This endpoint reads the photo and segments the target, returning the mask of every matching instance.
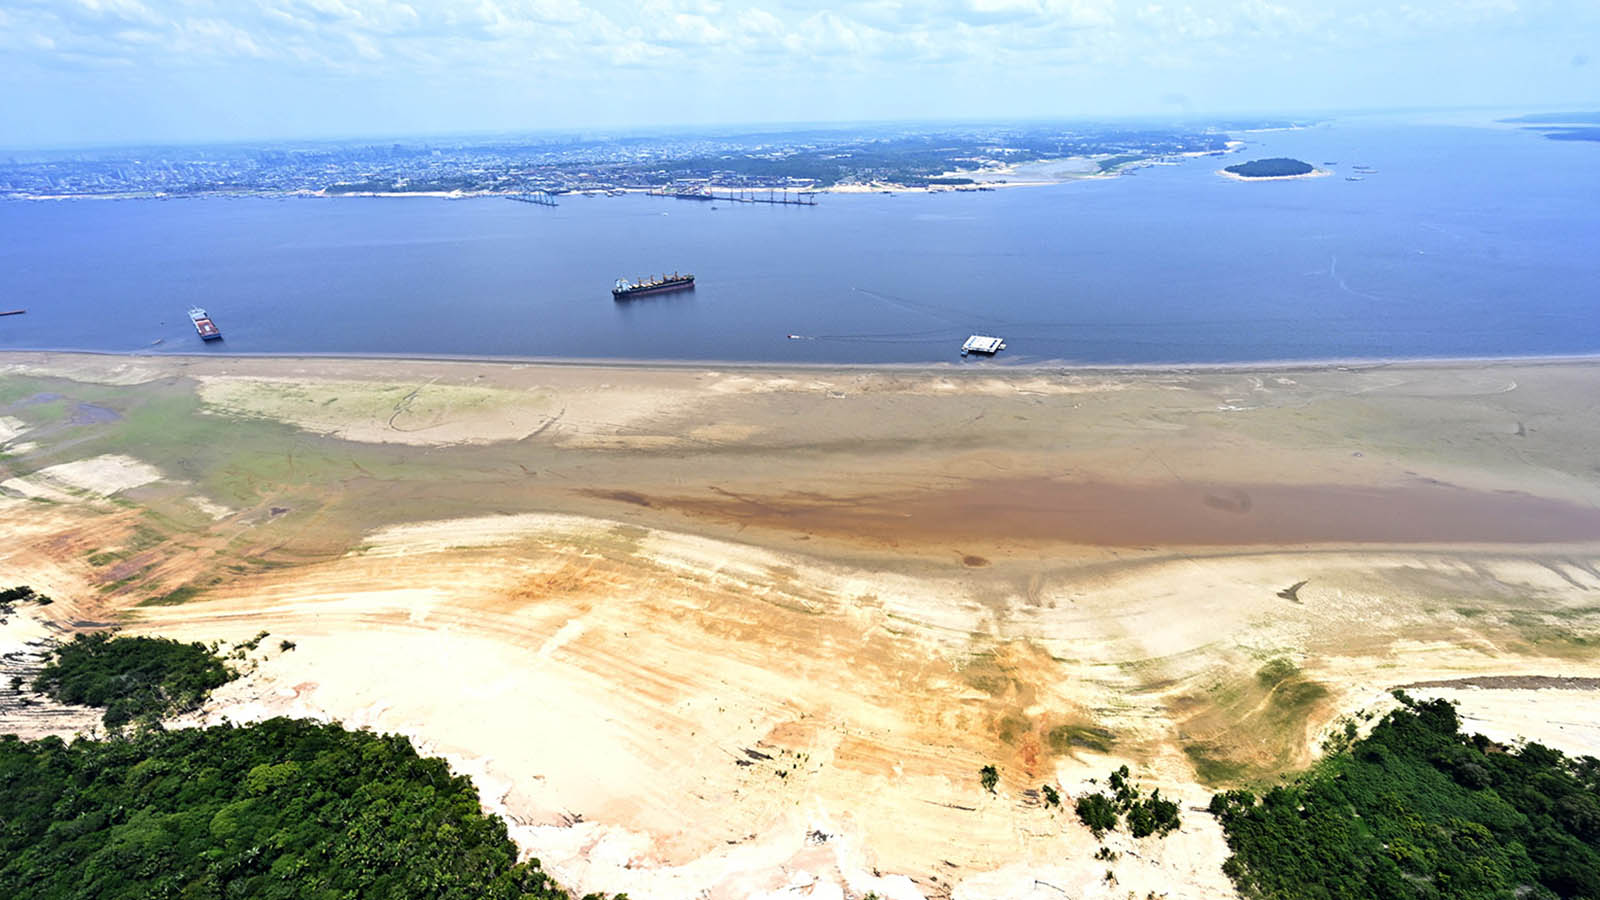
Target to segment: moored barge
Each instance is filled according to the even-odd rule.
[[[695,276],[691,274],[681,275],[675,272],[671,276],[663,275],[659,278],[629,282],[625,279],[618,279],[612,290],[613,299],[623,299],[643,295],[690,289],[694,287]]]
[[[206,341],[220,340],[222,336],[220,330],[204,309],[197,307],[189,309],[188,313],[200,337]]]

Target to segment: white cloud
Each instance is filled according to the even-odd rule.
[[[944,111],[953,92],[963,93],[971,110],[1003,102],[1052,114],[1079,102],[1168,108],[1158,99],[1177,91],[1207,106],[1206,88],[1290,96],[1285,86],[1299,79],[1321,84],[1346,82],[1337,66],[1370,67],[1381,61],[1424,80],[1471,55],[1456,47],[1497,46],[1516,33],[1547,44],[1562,61],[1588,52],[1581,38],[1600,27],[1600,4],[1576,0],[1110,0],[446,0],[0,0],[0,94],[58,84],[57,107],[97,68],[114,68],[152,84],[195,85],[194,95],[250,93],[264,76],[306,92],[283,102],[332,107],[324,80],[337,75],[339,89],[392,98],[390,108],[432,109],[441,121],[475,109],[542,109],[580,118],[594,109],[661,110],[681,95],[727,119],[753,108],[792,118],[826,118],[870,96],[890,114]],[[1564,78],[1594,84],[1600,67],[1563,66]],[[1301,73],[1298,61],[1322,54],[1326,61],[1318,76]],[[1437,46],[1430,62],[1398,47]]]

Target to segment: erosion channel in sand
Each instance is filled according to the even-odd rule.
[[[1600,367],[1588,362],[1445,364],[1191,372],[703,369],[348,360],[130,358],[17,353],[0,357],[0,579],[46,590],[57,602],[4,625],[7,647],[105,624],[185,639],[237,641],[270,631],[258,668],[219,691],[201,719],[307,715],[406,733],[473,776],[525,849],[570,886],[656,898],[800,896],[964,897],[1229,896],[1221,834],[1202,808],[1214,787],[1264,782],[1308,763],[1339,717],[1383,708],[1395,686],[1457,699],[1471,728],[1595,754],[1600,734],[1576,709],[1600,676],[1600,475],[1590,449],[1600,445]],[[1054,784],[1070,799],[1122,763],[1184,804],[1182,829],[1168,839],[1094,838],[1070,814],[1043,807],[1037,788]],[[32,710],[29,733],[76,726]],[[17,727],[25,713],[8,694],[1,724]],[[1002,777],[991,795],[977,776],[990,763]],[[1101,843],[1120,855],[1108,884]]]

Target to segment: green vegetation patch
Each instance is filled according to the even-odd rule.
[[[1100,753],[1108,753],[1115,743],[1115,736],[1109,730],[1099,727],[1068,724],[1063,724],[1051,728],[1046,734],[1046,741],[1051,751],[1059,755],[1069,754],[1075,749],[1085,749]]]
[[[0,896],[41,900],[247,897],[320,900],[568,900],[534,860],[519,865],[503,821],[482,812],[472,783],[438,759],[420,757],[405,737],[344,730],[341,726],[280,718],[245,727],[226,725],[206,729],[152,730],[123,739],[25,742],[10,734],[0,741]]]
[[[1299,669],[1292,661],[1285,657],[1277,657],[1267,662],[1257,673],[1257,680],[1262,686],[1270,689],[1299,673]]]
[[[1205,694],[1191,693],[1178,698],[1172,705],[1182,725],[1179,737],[1200,781],[1218,788],[1244,780],[1272,775],[1304,764],[1308,722],[1327,704],[1327,686],[1310,679],[1289,657],[1277,656],[1269,658],[1251,675],[1222,677],[1205,688]]]
[[[1140,787],[1130,780],[1130,771],[1126,765],[1111,773],[1108,779],[1110,793],[1093,793],[1080,796],[1075,803],[1075,811],[1079,819],[1099,840],[1108,831],[1116,830],[1121,819],[1125,816],[1128,828],[1133,837],[1141,838],[1153,835],[1164,837],[1180,826],[1179,809],[1176,803],[1161,797],[1158,788],[1146,796]]]
[[[994,794],[999,781],[999,773],[997,767],[991,764],[983,766],[980,770],[980,783],[984,790]]]
[[[10,615],[14,610],[15,603],[33,603],[37,605],[49,605],[53,603],[53,599],[46,595],[39,593],[30,587],[23,585],[4,589],[0,589],[0,615]]]
[[[1573,759],[1535,742],[1513,749],[1461,733],[1454,706],[1443,700],[1415,703],[1397,692],[1405,707],[1388,715],[1367,738],[1353,742],[1290,785],[1273,788],[1258,801],[1248,790],[1215,795],[1209,809],[1220,818],[1233,854],[1223,868],[1246,896],[1268,900],[1365,900],[1369,898],[1527,898],[1533,900],[1600,897],[1600,761],[1592,757]]]
[[[59,701],[106,708],[103,719],[107,727],[118,727],[140,718],[154,718],[199,707],[210,692],[238,676],[208,648],[200,643],[184,643],[164,638],[112,636],[108,633],[78,635],[73,641],[56,647],[50,660],[34,679],[34,688]]]
[[[140,602],[138,606],[163,606],[180,605],[199,595],[200,588],[193,585],[183,585],[164,594],[148,598]]]
[[[1126,164],[1143,160],[1145,156],[1138,154],[1120,154],[1098,161],[1098,172],[1104,173],[1113,171]]]

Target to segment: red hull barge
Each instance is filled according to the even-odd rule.
[[[189,315],[199,336],[206,341],[220,340],[222,336],[220,330],[204,309],[196,307],[189,310]]]

